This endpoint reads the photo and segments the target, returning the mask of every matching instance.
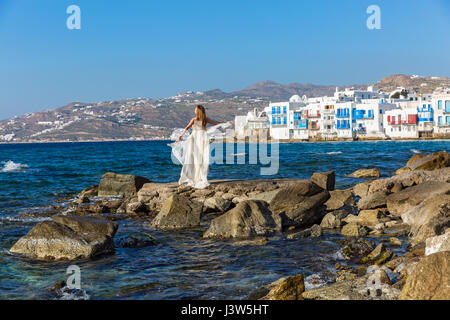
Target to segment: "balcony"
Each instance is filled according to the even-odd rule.
[[[308,129],[308,120],[303,119],[303,120],[294,121],[294,128],[297,129]]]
[[[349,110],[347,109],[337,109],[336,116],[338,118],[348,118],[350,115]]]
[[[344,121],[337,121],[336,128],[337,129],[350,129],[350,122]]]
[[[373,110],[368,110],[367,114],[366,115],[366,110],[353,110],[353,118],[356,119],[361,120],[370,119],[374,119],[374,115]]]
[[[320,111],[312,112],[306,111],[305,113],[305,117],[309,119],[314,118],[320,118],[321,116]]]

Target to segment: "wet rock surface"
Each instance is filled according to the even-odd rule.
[[[85,217],[69,217],[55,216],[52,221],[47,221],[41,222],[37,225],[26,235],[19,239],[10,250],[13,253],[22,254],[30,258],[45,260],[70,260],[90,258],[104,254],[110,254],[114,252],[114,243],[113,239],[118,227],[116,223]]]

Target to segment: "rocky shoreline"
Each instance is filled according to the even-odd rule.
[[[117,220],[134,219],[152,229],[175,230],[205,226],[202,237],[206,239],[238,239],[250,245],[264,245],[271,235],[283,235],[287,241],[306,237],[317,238],[328,232],[339,232],[346,238],[340,243],[345,260],[354,263],[356,267],[336,263],[337,282],[305,291],[304,275],[300,274],[278,280],[249,294],[249,299],[299,300],[304,299],[360,300],[379,299],[391,300],[402,299],[450,299],[450,156],[446,151],[429,155],[416,155],[392,177],[380,179],[380,171],[375,168],[354,171],[353,176],[366,180],[348,189],[335,189],[335,175],[334,171],[314,173],[309,180],[284,179],[264,180],[229,180],[213,181],[208,189],[198,190],[175,183],[154,183],[142,177],[109,173],[105,174],[98,185],[84,189],[63,213],[59,207],[47,213],[51,220],[42,221],[15,243],[10,252],[32,259],[47,260],[65,260],[88,259],[101,255],[114,254],[114,247],[140,247],[153,245],[158,241],[149,234],[135,234],[119,239],[114,239],[118,228]],[[367,237],[388,237],[388,241],[376,243]],[[407,250],[401,255],[392,251],[399,246],[407,246]]]

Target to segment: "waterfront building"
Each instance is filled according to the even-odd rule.
[[[253,110],[248,112],[247,116],[235,116],[235,136],[239,139],[243,139],[250,136],[255,137],[268,137],[268,131],[270,127],[266,110],[260,111],[256,108]]]
[[[355,106],[355,102],[339,102],[341,103],[336,103],[335,108],[336,112],[335,117],[336,122],[337,138],[353,138],[353,134],[352,130],[353,128],[352,124],[353,120],[353,115],[352,111]]]
[[[386,111],[384,116],[385,132],[386,136],[392,138],[418,138],[418,123],[417,108],[399,108]]]
[[[376,92],[376,87],[370,87],[366,90],[346,89],[340,91],[338,87],[333,96],[327,96],[311,98],[294,96],[287,102],[281,102],[271,103],[261,112],[254,110],[246,116],[236,116],[236,135],[240,136],[260,134],[262,130],[272,138],[280,140],[302,140],[319,139],[330,140],[338,138],[345,139],[364,138],[373,139],[396,138],[414,138],[438,136],[448,137],[450,133],[450,89],[438,89],[432,94],[425,94],[419,95],[414,92],[409,93],[403,88],[399,88],[391,94]]]
[[[433,132],[434,128],[434,111],[431,103],[424,102],[417,108],[418,130],[418,137],[432,137]]]
[[[298,110],[305,106],[304,102],[297,94],[291,97],[289,102],[270,103],[267,111],[268,115],[268,119],[270,124],[270,135],[273,139],[284,140],[291,139],[290,133],[294,131],[290,131],[292,130],[300,129],[301,128],[296,128],[294,120],[294,113],[290,111]]]
[[[450,135],[450,88],[444,88],[446,89],[439,88],[433,93],[433,97],[432,102],[433,110],[435,110],[434,125],[434,132],[437,136],[446,135]]]

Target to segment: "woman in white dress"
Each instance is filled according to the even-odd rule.
[[[209,138],[206,129],[206,124],[218,125],[219,123],[206,117],[205,108],[199,104],[195,109],[195,115],[178,138],[176,143],[180,143],[184,134],[192,127],[192,134],[183,142],[182,162],[183,166],[181,171],[181,175],[179,180],[179,184],[187,183],[190,186],[199,189],[203,189],[209,186],[207,178],[208,174],[209,166],[210,147]]]

